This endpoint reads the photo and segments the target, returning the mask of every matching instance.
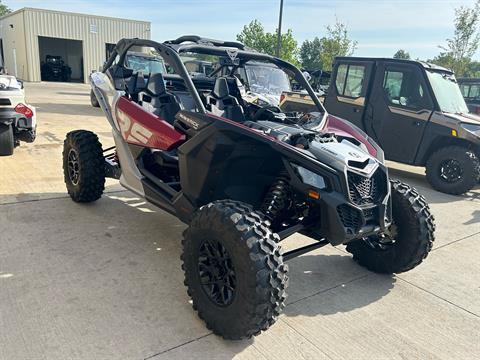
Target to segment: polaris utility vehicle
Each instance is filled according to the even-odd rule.
[[[387,159],[412,165],[426,167],[426,178],[435,190],[451,194],[463,194],[477,185],[480,178],[480,117],[474,114],[470,114],[453,73],[446,69],[427,63],[407,60],[340,57],[334,63],[333,76],[324,103],[325,107],[330,113],[347,119],[363,130],[381,146]]]
[[[328,114],[299,70],[283,60],[249,50],[239,43],[185,36],[165,43],[135,39],[121,39],[103,70],[91,75],[92,88],[112,128],[115,147],[103,150],[96,135],[86,129],[67,133],[63,153],[64,176],[69,195],[75,202],[91,202],[101,198],[106,177],[116,178],[126,188],[189,224],[184,234],[182,260],[186,286],[194,308],[213,332],[229,339],[240,339],[256,335],[273,324],[285,305],[288,268],[284,261],[328,244],[344,245],[358,263],[376,272],[399,273],[416,267],[428,255],[434,239],[434,219],[424,198],[413,188],[398,181],[389,180],[381,149],[368,136],[351,124]],[[276,106],[252,104],[244,99],[235,72],[250,62],[262,62],[278,68],[304,86],[316,105],[316,111],[309,113],[283,113]],[[135,71],[125,65],[126,54],[133,45],[153,48],[176,73],[171,75]],[[231,73],[213,78],[190,76],[179,55],[188,56],[193,53],[219,57],[225,65],[228,61]],[[282,253],[280,242],[297,231],[312,238],[312,244]]]
[[[142,72],[147,74],[152,73],[159,73],[166,74],[167,70],[163,59],[153,55],[144,52],[134,51],[139,49],[134,48],[130,49],[126,55],[125,62],[125,66],[131,69],[135,72]],[[90,93],[90,99],[92,107],[100,107],[97,99],[92,89]]]
[[[34,142],[36,135],[36,119],[34,107],[26,104],[23,86],[23,82],[17,80],[14,76],[6,75],[0,75],[0,156],[5,156],[12,155],[15,147],[20,145],[20,141],[29,142]]]
[[[71,69],[64,61],[61,56],[46,55],[45,62],[41,66],[41,79],[45,81],[62,81],[67,82],[71,80],[71,73],[72,73]]]
[[[470,112],[474,114],[480,115],[480,78],[458,78],[457,80],[461,91]]]

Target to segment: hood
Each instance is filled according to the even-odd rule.
[[[342,171],[346,168],[351,171],[359,173],[365,176],[371,176],[379,166],[379,162],[364,149],[355,145],[346,139],[341,142],[330,142],[324,143],[316,141],[312,141],[308,150],[319,160],[340,171]]]
[[[469,113],[465,114],[464,113],[460,114],[448,113],[443,113],[444,116],[462,123],[468,123],[476,125],[480,125],[480,116],[473,114]]]

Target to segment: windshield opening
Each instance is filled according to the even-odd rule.
[[[245,63],[245,70],[249,88],[253,92],[268,94],[276,96],[280,96],[285,91],[291,91],[291,87],[289,79],[286,73],[280,69],[269,64],[257,63]]]
[[[469,111],[461,92],[456,80],[453,74],[435,71],[427,71],[427,75],[433,90],[435,96],[441,111],[451,113],[456,113],[460,114],[469,112]]]
[[[127,66],[131,69],[137,72],[140,71],[147,74],[150,73],[162,73],[162,74],[166,73],[165,65],[163,60],[159,58],[152,56],[145,56],[128,54],[127,59]]]

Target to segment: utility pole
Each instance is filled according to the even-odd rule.
[[[279,57],[280,57],[281,49],[281,31],[282,25],[283,7],[283,0],[280,0],[280,4],[279,21],[278,29],[277,34],[277,43],[276,56]]]

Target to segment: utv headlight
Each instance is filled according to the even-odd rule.
[[[300,166],[296,165],[294,165],[294,166],[297,171],[297,172],[303,183],[314,187],[321,190],[326,188],[326,183],[324,177],[313,172]]]
[[[463,128],[469,132],[474,134],[475,135],[480,137],[480,125],[471,124],[463,123],[461,125],[462,129]]]

